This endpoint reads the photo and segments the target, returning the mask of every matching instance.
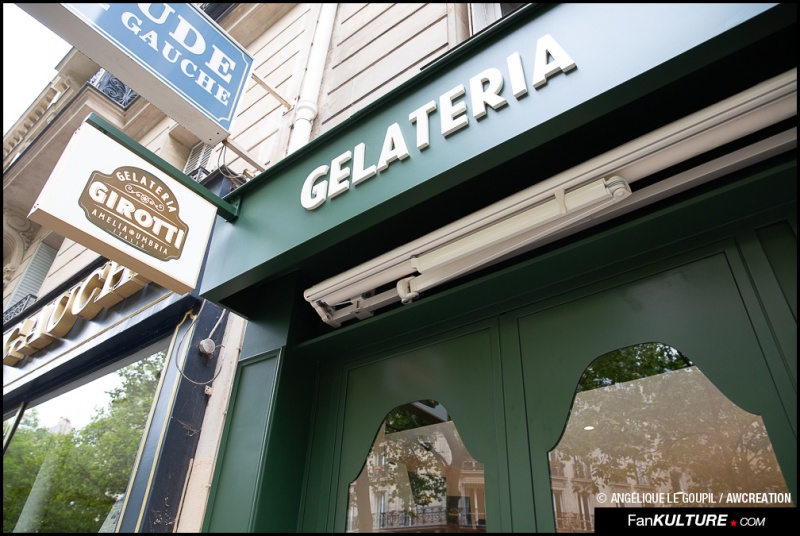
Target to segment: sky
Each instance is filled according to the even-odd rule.
[[[40,23],[14,4],[4,2],[3,7],[3,128],[4,136],[57,73],[55,68],[72,47]]]
[[[55,68],[72,47],[14,4],[3,3],[3,131],[5,135],[8,131],[57,74]],[[37,407],[42,425],[48,427],[57,424],[60,416],[69,417],[75,427],[81,427],[88,423],[97,405],[104,403],[103,393],[118,384],[117,376],[113,374]]]

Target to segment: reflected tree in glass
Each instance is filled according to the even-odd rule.
[[[124,495],[165,360],[163,351],[117,371],[122,381],[120,386],[107,392],[109,400],[107,407],[98,409],[84,428],[75,430],[64,421],[56,428],[44,428],[38,422],[36,408],[27,411],[9,446],[3,461],[4,517],[4,532],[95,532],[114,528],[103,524],[114,504]],[[59,404],[58,397],[44,404]]]
[[[470,456],[444,407],[436,401],[427,400],[410,403],[393,409],[382,423],[360,475],[350,486],[347,522],[347,532],[388,532],[392,531],[439,532],[485,531],[485,507],[483,465]]]
[[[722,394],[693,363],[673,348],[659,343],[648,343],[617,350],[594,360],[580,379],[567,425],[559,444],[549,453],[557,530],[564,532],[593,530],[594,499],[597,493],[634,493],[634,497],[658,498],[660,493],[706,493],[765,492],[789,493],[777,462],[767,431],[760,416],[743,411]],[[673,504],[643,501],[635,504],[607,503],[602,506],[715,506],[710,500]]]

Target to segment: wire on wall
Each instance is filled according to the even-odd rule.
[[[222,148],[218,154],[217,168],[222,175],[233,183],[233,187],[237,188],[247,182],[247,177],[232,170],[222,163],[225,159],[227,151],[227,145],[223,144]]]
[[[209,385],[218,377],[221,372],[223,367],[220,365],[217,371],[211,379],[205,382],[198,382],[186,376],[178,364],[178,360],[175,358],[175,366],[181,376],[186,380],[196,385]],[[187,335],[192,330],[204,307],[207,302],[204,300],[199,309],[196,315],[194,315],[192,322],[188,328],[184,332],[178,345],[176,355],[180,355],[180,350],[184,343]],[[213,335],[220,324],[227,311],[223,310],[217,322],[207,337],[209,340]],[[213,357],[213,352],[209,357],[209,358]],[[220,345],[221,349],[224,345]]]

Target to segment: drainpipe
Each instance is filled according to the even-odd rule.
[[[309,55],[307,68],[295,109],[295,114],[287,153],[292,153],[310,141],[313,124],[318,114],[317,101],[319,97],[328,51],[330,47],[336,12],[338,4],[334,3],[323,3],[321,9]]]

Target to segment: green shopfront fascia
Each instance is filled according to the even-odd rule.
[[[526,7],[425,68],[420,74],[231,194],[240,216],[216,225],[200,294],[249,319],[203,526],[209,532],[472,531],[513,532],[593,531],[595,509],[606,506],[787,506],[797,505],[796,200],[796,5],[790,4],[559,5]],[[591,179],[621,177],[632,193],[586,219],[553,226],[513,250],[468,265],[444,263],[443,276],[412,297],[413,286],[368,277],[391,271],[386,253],[407,251],[416,258],[423,237],[482,236],[473,216],[531,190],[541,201],[561,176],[562,200]],[[328,297],[354,287],[344,306],[322,297],[309,304],[305,291],[344,279]],[[360,301],[394,291],[400,298],[360,310]],[[350,306],[341,323],[330,320]]]

